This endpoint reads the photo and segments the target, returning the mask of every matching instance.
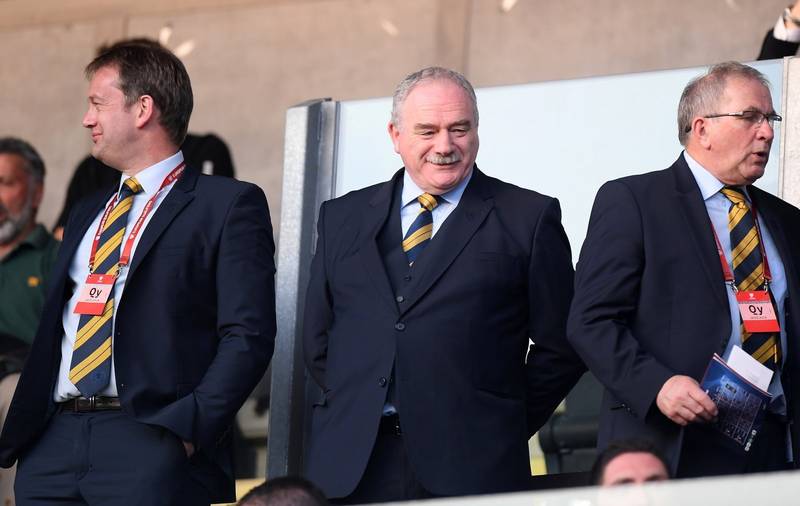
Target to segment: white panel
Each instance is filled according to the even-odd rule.
[[[677,105],[683,88],[690,79],[704,72],[705,67],[479,89],[477,93],[480,115],[480,149],[477,162],[482,171],[509,182],[558,198],[561,202],[564,224],[576,260],[585,234],[591,208],[597,189],[606,181],[627,175],[667,168],[682,150],[677,138]],[[335,184],[335,196],[388,179],[403,163],[394,151],[387,132],[391,106],[391,98],[341,102]],[[778,112],[781,105],[782,61],[776,60],[751,64],[767,75],[772,85],[773,101]],[[776,195],[778,188],[778,140],[773,144],[768,170],[757,186]]]

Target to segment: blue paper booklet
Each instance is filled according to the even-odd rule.
[[[760,389],[734,371],[719,355],[715,354],[710,362],[700,385],[715,403],[718,409],[718,416],[715,422],[711,424],[714,428],[732,440],[746,452],[749,450],[762,425],[765,411],[771,400],[771,394]]]

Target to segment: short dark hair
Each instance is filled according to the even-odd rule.
[[[606,468],[611,461],[621,455],[629,453],[647,453],[656,457],[664,466],[668,474],[670,467],[666,459],[661,451],[652,441],[645,439],[626,439],[614,441],[599,454],[591,470],[591,484],[596,485],[601,485]]]
[[[185,139],[193,106],[193,96],[190,79],[182,62],[169,50],[154,40],[139,38],[120,41],[104,49],[85,69],[86,77],[91,79],[98,70],[108,67],[116,69],[119,75],[118,84],[125,97],[126,106],[131,106],[143,95],[151,96],[160,113],[160,122],[175,145],[180,146]]]
[[[41,157],[32,145],[22,139],[11,137],[4,137],[0,139],[0,154],[12,154],[21,157],[25,162],[25,169],[32,180],[40,184],[44,182],[45,172],[45,166]]]
[[[271,479],[249,491],[237,504],[241,506],[326,506],[328,502],[323,493],[314,485],[304,478],[288,476]]]

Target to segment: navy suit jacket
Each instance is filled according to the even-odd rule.
[[[313,409],[307,474],[330,498],[349,495],[361,479],[375,441],[393,365],[405,447],[419,482],[436,496],[497,492],[525,488],[530,478],[527,440],[546,420],[585,369],[565,340],[565,321],[572,293],[573,270],[568,242],[560,221],[560,207],[555,199],[490,178],[475,168],[462,198],[414,266],[414,276],[405,286],[392,288],[376,239],[391,213],[401,212],[390,205],[397,187],[402,184],[402,169],[390,181],[360,190],[323,204],[319,214],[317,247],[312,266],[305,310],[303,338],[306,362],[311,375],[323,392]],[[526,360],[529,338],[536,342]]]
[[[215,502],[234,500],[231,445],[228,430],[238,410],[264,372],[273,352],[276,327],[274,296],[274,244],[266,199],[259,187],[227,178],[201,175],[194,169],[187,168],[152,216],[142,235],[130,264],[126,284],[115,317],[114,358],[117,387],[123,410],[140,422],[164,427],[181,439],[193,442],[198,450],[192,458],[193,470],[210,491]],[[21,377],[0,438],[0,465],[11,466],[39,436],[57,408],[52,397],[61,358],[63,305],[75,289],[68,276],[69,267],[81,239],[112,193],[104,192],[82,201],[72,212],[52,275],[47,299],[35,341]]]
[[[680,458],[683,430],[660,412],[654,401],[663,384],[674,374],[687,375],[700,381],[714,353],[724,354],[732,330],[725,284],[710,221],[702,195],[682,155],[669,169],[607,182],[597,194],[577,268],[575,294],[568,324],[568,338],[606,389],[602,406],[597,448],[602,451],[611,441],[634,437],[650,438],[663,448],[675,471]],[[798,420],[800,405],[792,395],[797,392],[800,330],[797,325],[800,279],[798,270],[800,211],[782,200],[751,186],[747,188],[776,244],[787,273],[788,297],[785,308],[788,345],[783,381],[791,417]],[[798,438],[793,437],[795,455],[799,455]],[[707,459],[719,457],[708,451]]]

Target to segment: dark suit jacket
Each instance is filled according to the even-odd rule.
[[[319,237],[308,290],[303,333],[306,362],[312,377],[324,392],[314,408],[306,474],[331,497],[348,496],[359,482],[374,444],[393,363],[403,436],[409,459],[422,486],[437,495],[484,493],[524,488],[530,477],[527,440],[544,422],[585,369],[565,340],[565,320],[572,293],[573,272],[568,242],[560,222],[560,210],[557,200],[487,177],[476,168],[461,200],[414,266],[415,275],[408,285],[393,292],[376,240],[389,214],[401,212],[391,206],[394,191],[402,184],[402,169],[391,180],[322,204],[318,222]],[[526,362],[529,337],[536,343]]]
[[[684,158],[680,157],[669,169],[620,179],[604,184],[597,194],[577,269],[575,295],[568,323],[568,338],[606,389],[602,405],[598,450],[617,439],[635,437],[651,438],[663,448],[675,469],[679,460],[683,430],[660,413],[655,403],[656,396],[667,379],[676,374],[687,375],[700,381],[713,354],[724,352],[731,333],[731,321],[726,290],[708,214],[699,189]],[[783,384],[787,394],[791,414],[796,419],[800,406],[791,396],[797,389],[800,346],[796,342],[800,334],[794,314],[798,314],[799,281],[796,260],[800,251],[796,230],[800,222],[800,211],[779,199],[754,187],[748,187],[750,194],[775,241],[786,270],[789,297],[786,307],[789,346]],[[795,436],[795,456],[799,447]],[[713,451],[707,457],[714,460]]]
[[[267,205],[263,192],[254,185],[227,178],[200,175],[196,170],[187,169],[161,203],[143,233],[131,262],[125,287],[115,318],[115,371],[118,391],[124,411],[138,421],[164,427],[177,436],[195,444],[198,450],[192,461],[198,478],[210,488],[215,502],[234,500],[229,428],[239,407],[263,374],[273,351],[275,331],[273,238]],[[39,329],[0,437],[0,464],[8,467],[38,438],[56,407],[52,399],[61,353],[63,306],[74,290],[67,271],[77,248],[89,226],[111,195],[105,191],[81,202],[72,213],[54,269]]]
[[[777,59],[790,56],[795,56],[800,45],[800,44],[796,43],[779,40],[775,38],[773,29],[770,29],[765,36],[759,55],[757,59],[762,60]]]

